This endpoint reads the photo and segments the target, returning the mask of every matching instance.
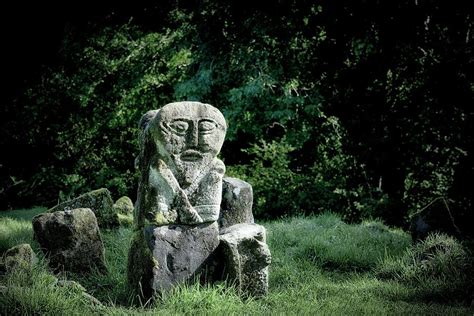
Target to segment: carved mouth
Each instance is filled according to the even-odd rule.
[[[199,152],[195,150],[187,150],[180,155],[180,159],[183,161],[192,162],[200,160],[203,158],[203,155]]]

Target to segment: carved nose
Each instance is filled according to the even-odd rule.
[[[188,145],[191,147],[196,147],[198,146],[199,138],[198,132],[198,128],[194,127],[190,132],[188,138]]]

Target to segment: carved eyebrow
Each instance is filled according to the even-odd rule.
[[[219,123],[216,121],[210,118],[205,118],[198,121],[199,126],[202,123],[211,123],[215,125],[217,126],[215,127],[219,126]]]
[[[171,132],[177,135],[184,135],[189,128],[189,127],[193,125],[193,124],[192,120],[187,119],[183,118],[176,118],[169,121],[164,121],[160,122],[160,127],[163,132],[167,134]]]
[[[209,119],[203,119],[199,121],[198,125],[199,133],[206,134],[211,133],[217,129],[218,127],[218,123],[213,120]]]
[[[180,135],[186,133],[186,132],[192,124],[191,125],[189,121],[181,120],[175,120],[167,124],[168,128],[175,133]]]
[[[173,118],[173,119],[169,121],[171,123],[177,121],[179,121],[192,122],[193,120],[189,118],[183,117],[176,117],[178,118]]]

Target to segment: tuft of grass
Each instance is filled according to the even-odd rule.
[[[190,285],[183,285],[175,288],[161,299],[155,301],[152,307],[166,314],[172,313],[185,314],[191,315],[195,313],[200,314],[204,314],[209,313],[223,315],[242,313],[243,310],[255,311],[259,310],[259,303],[251,298],[243,300],[238,294],[234,287],[228,287],[222,283],[214,286],[206,285],[202,286],[197,282]]]
[[[424,240],[415,244],[411,247],[400,257],[389,256],[383,260],[375,270],[376,275],[382,279],[392,279],[419,289],[419,296],[426,299],[450,300],[459,298],[468,300],[474,298],[469,296],[474,291],[474,278],[472,274],[472,258],[462,244],[454,238],[444,234],[435,233],[430,235]]]
[[[8,217],[16,220],[21,221],[31,222],[32,218],[37,215],[43,213],[48,209],[44,207],[33,207],[35,208],[27,209],[22,209],[5,211],[1,211],[0,214],[0,218],[3,218]]]
[[[0,295],[0,314],[5,315],[40,315],[44,314],[71,315],[88,314],[99,309],[92,306],[80,290],[72,287],[63,287],[57,286],[58,279],[48,272],[43,261],[38,266],[31,270],[25,270],[20,273],[12,273],[0,279],[0,283],[4,288]]]
[[[102,273],[96,271],[89,275],[70,275],[70,277],[78,281],[90,291],[88,292],[101,301],[116,305],[130,305],[133,301],[133,296],[130,292],[127,286],[127,265],[128,253],[133,232],[130,228],[121,227],[117,229],[103,230],[101,233],[105,249],[105,262],[107,273]]]

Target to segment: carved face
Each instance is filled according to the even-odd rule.
[[[220,111],[210,105],[197,102],[181,102],[168,104],[159,110],[152,122],[154,138],[157,142],[159,154],[170,159],[167,163],[173,162],[179,175],[184,184],[189,184],[192,180],[194,173],[199,172],[215,158],[221,149],[225,137],[226,127],[225,120]]]

